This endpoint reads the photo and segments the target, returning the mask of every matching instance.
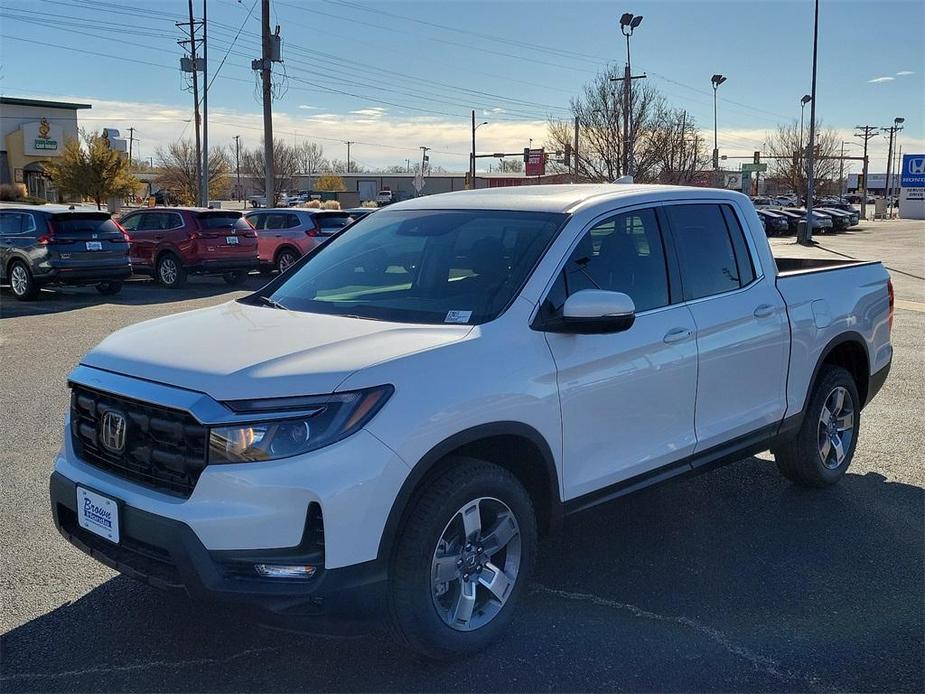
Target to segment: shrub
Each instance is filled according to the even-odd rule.
[[[312,209],[320,209],[322,206],[319,200],[314,199],[300,205],[300,207]]]
[[[13,184],[0,184],[0,200],[7,201],[18,201],[26,197],[27,193],[26,185],[19,183],[15,183]]]
[[[325,210],[340,210],[341,206],[340,202],[336,200],[328,200],[321,203],[321,208]]]

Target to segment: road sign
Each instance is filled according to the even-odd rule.
[[[901,179],[900,184],[902,188],[925,188],[925,154],[904,154],[902,160]]]
[[[768,165],[765,163],[752,164],[743,164],[741,167],[741,172],[746,173],[756,172],[763,173],[768,170]]]

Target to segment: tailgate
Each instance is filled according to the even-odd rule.
[[[200,227],[199,236],[201,240],[199,247],[200,255],[207,255],[210,259],[218,258],[245,258],[256,257],[257,251],[257,235],[254,229],[246,219],[238,212],[217,210],[198,213],[197,217]]]
[[[58,266],[78,267],[116,264],[127,262],[128,245],[119,226],[113,221],[107,212],[70,213],[51,215],[49,222],[50,239],[48,246],[52,264]]]

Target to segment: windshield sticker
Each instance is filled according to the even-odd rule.
[[[464,324],[468,323],[472,315],[472,311],[451,310],[446,314],[445,323],[451,323]]]

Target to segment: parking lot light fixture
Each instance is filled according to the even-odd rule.
[[[710,78],[714,93],[714,137],[713,166],[716,180],[714,184],[718,185],[719,158],[718,143],[717,107],[717,92],[718,86],[725,82],[727,78],[720,74],[715,74]]]
[[[801,163],[801,169],[804,155],[803,148],[804,118],[804,114],[805,106],[812,101],[812,96],[807,94],[801,98],[801,114],[800,125],[799,146],[800,152],[799,159]]]

